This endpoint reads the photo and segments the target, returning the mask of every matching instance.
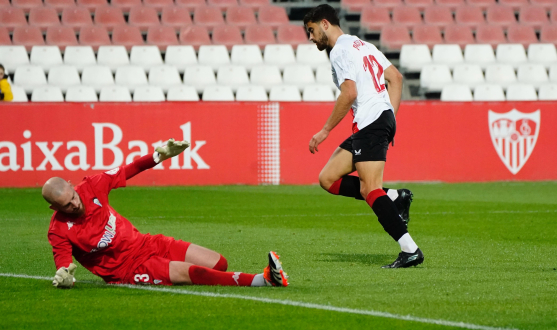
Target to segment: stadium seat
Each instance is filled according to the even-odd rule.
[[[448,102],[464,102],[473,101],[473,97],[469,86],[460,84],[450,84],[442,87],[441,95],[441,101]]]
[[[473,45],[466,45],[464,53],[464,59],[466,63],[471,64],[477,64],[484,69],[488,66],[487,65],[495,63],[496,61],[492,46],[487,44],[477,44]]]
[[[0,64],[4,65],[5,69],[13,73],[17,67],[22,66],[29,65],[29,58],[26,50],[24,46],[8,46],[4,45],[0,47]]]
[[[541,64],[548,68],[552,63],[557,63],[557,53],[556,48],[554,44],[543,44],[533,44],[529,45],[528,50],[528,62],[536,64]]]
[[[183,73],[186,67],[198,64],[196,53],[192,46],[170,46],[166,48],[165,59],[165,64],[173,66],[177,68],[180,73]]]
[[[518,11],[520,9],[525,6],[529,6],[530,4],[528,0],[499,0],[499,4],[511,7],[514,11]]]
[[[533,43],[537,43],[538,41],[536,34],[532,26],[521,25],[517,24],[509,27],[507,31],[507,38],[509,43],[520,43],[526,48],[529,44]]]
[[[102,65],[108,66],[114,73],[119,66],[129,65],[129,59],[127,51],[124,46],[100,46],[97,53],[97,64]]]
[[[245,33],[245,40],[246,44],[258,45],[262,51],[267,45],[272,44],[276,44],[275,36],[270,26],[255,24],[247,27]]]
[[[394,7],[392,14],[392,23],[398,25],[403,26],[411,30],[417,25],[422,24],[422,16],[417,8],[411,7],[402,6],[400,7]]]
[[[556,5],[556,1],[554,0],[530,0],[530,4],[536,6],[542,6],[544,9],[549,10],[550,10],[552,6]]]
[[[285,102],[301,102],[302,100],[298,87],[290,85],[283,85],[281,86],[275,86],[271,88],[270,93],[269,100],[273,102],[278,102],[276,101]]]
[[[42,0],[12,0],[11,3],[13,7],[22,9],[26,14],[28,14],[32,8],[40,7],[44,6]]]
[[[14,80],[14,84],[23,87],[27,93],[31,93],[33,90],[33,88],[47,85],[47,82],[45,74],[43,70],[40,66],[34,65],[28,65],[24,66],[20,66],[15,69]]]
[[[557,82],[557,64],[553,64],[550,66],[549,73],[549,78],[551,82]]]
[[[493,47],[499,44],[507,42],[502,27],[494,25],[485,24],[483,25],[479,25],[476,30],[476,42],[480,44],[489,44]]]
[[[165,102],[165,96],[162,88],[155,86],[140,86],[135,89],[133,96],[133,102]]]
[[[248,7],[236,6],[237,7],[232,7],[227,10],[226,15],[226,23],[232,26],[236,26],[243,30],[248,26],[257,23],[254,13],[252,9]]]
[[[81,82],[78,71],[75,67],[68,65],[63,65],[50,68],[48,76],[48,84],[54,86],[58,87],[65,93],[69,87],[76,86],[81,84]]]
[[[63,62],[60,50],[57,46],[33,46],[31,51],[30,58],[30,64],[35,65],[42,67],[45,72],[48,72],[50,68],[56,66],[63,65]]]
[[[541,26],[549,22],[548,16],[545,8],[541,6],[527,6],[520,9],[519,22],[521,24],[531,26],[537,30],[541,29]]]
[[[459,64],[454,67],[453,74],[453,79],[454,83],[468,86],[469,87],[473,87],[476,85],[485,83],[484,75],[480,66],[476,64]]]
[[[227,86],[231,88],[235,92],[239,87],[249,85],[249,80],[248,76],[247,71],[244,66],[230,65],[218,67],[217,75],[217,84],[223,86]]]
[[[107,0],[77,0],[77,6],[82,8],[86,8],[89,12],[93,13],[95,12],[97,8],[107,6],[108,4]]]
[[[239,87],[236,93],[236,101],[257,101],[264,102],[268,101],[268,97],[264,87],[262,86],[253,86],[245,86]]]
[[[505,64],[509,64],[516,68],[521,64],[527,62],[526,52],[524,46],[520,44],[501,44],[497,46],[496,52],[496,56],[497,62]]]
[[[429,25],[419,25],[414,27],[412,35],[413,42],[417,44],[424,44],[431,48],[435,45],[443,43],[443,40],[439,26]]]
[[[32,27],[29,26],[25,27],[16,27],[13,32],[12,41],[13,45],[20,45],[24,46],[29,52],[33,46],[38,45],[43,45],[45,44],[42,33],[38,27]]]
[[[207,5],[219,8],[222,12],[226,12],[228,9],[239,6],[237,0],[207,0]]]
[[[315,78],[312,69],[310,65],[297,64],[291,65],[285,67],[283,74],[283,80],[285,84],[290,85],[297,86],[301,92],[305,86],[315,84]]]
[[[151,67],[163,65],[162,57],[157,46],[135,46],[131,48],[130,59],[130,65],[138,66],[142,68],[147,72]]]
[[[420,86],[427,91],[432,92],[439,92],[442,90],[443,86],[452,83],[452,78],[449,66],[444,64],[431,64],[423,66],[420,76]]]
[[[87,8],[77,7],[72,7],[66,8],[62,11],[62,24],[69,27],[73,28],[75,32],[79,31],[83,27],[92,25],[93,23],[90,12]]]
[[[401,6],[405,5],[404,4],[402,0],[373,0],[373,5],[377,7],[384,7],[391,11],[396,7]]]
[[[250,7],[251,8],[255,11],[259,11],[259,8],[270,4],[270,0],[239,0],[239,4],[242,6]]]
[[[99,26],[106,28],[110,32],[117,26],[126,24],[123,14],[122,10],[120,8],[108,6],[104,6],[102,7],[97,7],[95,11],[94,19],[94,23]]]
[[[199,96],[195,88],[190,86],[181,86],[179,87],[173,87],[168,90],[167,97],[167,101],[199,101]]]
[[[62,92],[60,88],[56,86],[43,86],[39,87],[35,87],[32,92],[31,101],[34,102],[64,102],[64,98]]]
[[[80,45],[90,45],[96,53],[100,47],[111,45],[111,41],[107,31],[105,27],[92,25],[90,26],[85,26],[80,29],[79,40]]]
[[[521,83],[516,83],[518,84],[513,84],[508,86],[506,96],[506,101],[536,101],[538,100],[537,96],[536,91],[533,85]]]
[[[305,64],[310,66],[314,69],[321,65],[326,64],[331,64],[328,57],[326,51],[319,51],[314,44],[302,44],[298,46],[296,52],[296,59],[297,63],[301,64]]]
[[[126,13],[130,12],[131,8],[137,6],[141,6],[142,4],[141,0],[110,0],[110,5],[119,8],[124,12],[122,13]]]
[[[458,6],[455,13],[455,20],[456,24],[467,26],[473,29],[475,29],[480,25],[486,24],[484,16],[480,7],[468,5]]]
[[[240,65],[245,67],[249,72],[251,69],[254,66],[263,64],[263,59],[262,54],[260,48],[256,45],[236,45],[232,47],[231,56],[231,63],[234,65]]]
[[[65,26],[60,26],[54,27],[54,26],[48,28],[46,36],[46,45],[54,45],[59,47],[62,52],[64,52],[67,46],[74,46],[79,45],[73,28]]]
[[[518,67],[517,74],[517,79],[519,83],[529,84],[534,86],[537,90],[544,84],[549,83],[548,75],[544,65],[538,64],[526,63],[528,64],[523,64]]]
[[[90,66],[83,69],[81,80],[82,80],[82,85],[87,86],[94,88],[97,93],[100,92],[103,87],[110,87],[114,85],[114,78],[112,74],[111,70],[108,66],[100,65]]]
[[[151,27],[158,27],[160,24],[159,18],[156,9],[152,7],[147,7],[139,5],[131,8],[129,13],[128,20],[128,24],[131,26],[137,26],[141,32],[145,32]]]
[[[497,84],[498,85],[505,89],[510,85],[517,82],[515,72],[512,66],[508,64],[492,64],[487,66],[485,73],[485,79],[487,83]]]
[[[383,25],[391,23],[391,19],[388,8],[382,7],[377,7],[373,5],[368,5],[363,8],[360,18],[360,23],[361,27],[367,31],[374,31],[372,32],[380,31]]]
[[[541,86],[538,92],[538,99],[541,101],[557,100],[557,84],[547,84]],[[14,100],[15,98],[15,93],[14,95]]]
[[[278,66],[272,65],[259,65],[253,67],[251,71],[250,77],[250,81],[252,85],[257,85],[262,86],[268,91],[270,91],[272,87],[282,85],[282,77]]]
[[[391,51],[401,50],[402,45],[412,43],[408,29],[406,27],[395,24],[389,24],[384,26],[381,30],[380,43],[382,50]]]
[[[201,46],[198,53],[198,61],[200,65],[208,65],[212,67],[215,71],[221,66],[230,64],[230,60],[227,48],[223,45],[213,45],[211,46]]]
[[[202,96],[202,101],[235,101],[233,92],[231,88],[227,86],[207,86],[204,90]]]
[[[447,26],[455,23],[453,16],[449,7],[433,5],[434,6],[429,6],[425,8],[424,15],[424,23],[429,25],[433,25],[439,27],[444,30]]]
[[[112,34],[112,43],[116,45],[121,45],[126,47],[127,51],[130,51],[133,46],[137,46],[144,45],[144,41],[139,28],[135,26],[122,25],[114,27]]]
[[[444,6],[449,7],[453,13],[456,9],[458,7],[465,4],[464,0],[435,0],[435,4],[439,6]]]
[[[503,89],[500,85],[494,84],[483,84],[477,85],[474,89],[474,101],[505,101],[505,95]]]
[[[278,27],[277,33],[277,44],[288,44],[294,47],[300,44],[304,44],[309,42],[309,38],[306,34],[305,29],[301,26],[294,25],[290,24],[285,24]]]
[[[160,13],[167,7],[174,7],[174,1],[172,0],[143,0],[143,5],[147,7],[151,7],[155,9],[158,13]]]
[[[547,24],[543,26],[542,27],[540,33],[540,42],[543,43],[551,43],[555,45],[557,45],[557,24]]]
[[[302,94],[302,100],[305,102],[331,102],[335,101],[335,97],[330,87],[326,85],[311,85],[304,87]]]
[[[167,92],[170,88],[174,87],[178,87],[182,85],[182,82],[178,71],[176,67],[168,65],[162,65],[160,66],[152,67],[149,71],[148,77],[149,85],[157,86],[162,88],[164,92]]]
[[[62,13],[63,10],[67,8],[75,8],[76,6],[75,0],[44,0],[44,4],[46,7],[50,7],[54,8],[57,12],[58,13]]]
[[[162,9],[161,21],[161,25],[173,27],[177,31],[186,26],[193,24],[187,8],[186,7],[172,6],[167,6]]]
[[[44,34],[48,27],[55,26],[60,26],[60,21],[58,15],[55,9],[50,7],[35,7],[30,10],[29,15],[28,22],[29,20],[29,25],[39,27]]]
[[[10,1],[8,0],[0,0],[0,7],[10,7],[11,5]]]
[[[332,74],[332,70],[330,65],[322,65],[316,68],[316,83],[322,85],[326,85],[332,90],[337,88],[333,81]]]
[[[372,0],[341,0],[340,2],[341,8],[351,13],[359,13],[367,6],[372,4]]]
[[[486,15],[487,24],[500,26],[506,29],[517,22],[512,8],[508,6],[496,5],[491,5],[487,8]]]
[[[215,26],[225,24],[222,14],[220,9],[216,7],[204,6],[200,6],[195,8],[194,15],[194,19],[193,21],[195,25],[206,27],[210,33]]]
[[[211,45],[211,40],[208,33],[207,28],[200,26],[191,25],[181,29],[179,38],[181,45],[191,45],[197,51],[202,46],[207,45]]]
[[[420,72],[424,65],[432,63],[432,59],[430,51],[428,45],[410,44],[408,45],[403,45],[401,49],[400,58],[400,66],[403,71],[410,72]]]
[[[194,12],[196,7],[202,6],[206,6],[206,1],[204,0],[175,0],[175,4],[178,6],[186,8],[191,12]]]
[[[461,49],[459,45],[451,44],[438,44],[433,47],[432,58],[432,62],[435,64],[443,64],[447,65],[452,69],[458,64],[463,63],[464,60]]]
[[[89,86],[74,86],[67,89],[65,98],[66,102],[97,102],[98,98],[94,88]]]
[[[237,26],[219,25],[213,28],[212,39],[213,44],[218,45],[224,45],[230,51],[234,45],[240,44],[244,43],[240,29]]]
[[[426,7],[433,5],[433,0],[404,0],[404,2],[405,6],[418,8],[422,13]]]
[[[179,45],[179,43],[176,32],[174,27],[168,26],[158,26],[154,27],[150,27],[147,34],[147,45],[154,45],[158,47],[161,52],[164,52],[168,46],[173,45]]]
[[[496,0],[466,0],[466,4],[476,6],[485,11],[486,10],[488,6],[495,4],[496,4]]]
[[[19,86],[12,85],[11,88],[13,96],[12,102],[28,102],[28,98],[24,88]]]
[[[142,67],[133,65],[127,66],[121,66],[116,69],[115,80],[116,85],[124,86],[128,88],[131,93],[133,93],[135,89],[140,86],[144,86],[148,84],[147,78],[144,70]]]
[[[455,25],[450,25],[445,28],[444,35],[444,39],[445,43],[450,44],[458,44],[463,50],[466,46],[466,45],[475,43],[475,41],[471,28],[467,26],[458,24],[453,24]]]
[[[295,64],[296,60],[293,49],[291,45],[277,44],[275,45],[266,45],[264,52],[264,60],[265,64],[274,65],[278,66],[282,70],[286,65]]]
[[[11,45],[11,39],[8,31],[6,27],[0,27],[0,45]]]
[[[96,58],[92,46],[69,46],[65,48],[64,57],[64,64],[73,66],[81,73],[85,67],[95,65],[97,64]]]
[[[212,85],[216,85],[215,75],[212,68],[207,65],[198,65],[194,66],[189,66],[185,69],[184,78],[184,84],[195,87],[198,93],[202,93],[205,87]]]
[[[109,87],[103,87],[100,92],[99,102],[131,102],[132,100],[129,90],[123,86],[111,86]]]
[[[284,7],[275,6],[269,5],[271,6],[266,6],[260,7],[258,16],[258,20],[259,24],[263,25],[267,25],[271,26],[276,31],[280,25],[286,24],[290,23]]]

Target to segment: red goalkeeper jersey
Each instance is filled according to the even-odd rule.
[[[84,205],[85,211],[83,215],[77,218],[70,216],[58,211],[53,214],[48,233],[48,239],[53,248],[53,252],[56,268],[67,267],[72,261],[72,255],[86,268],[94,274],[101,277],[107,282],[120,282],[130,273],[149,258],[153,252],[148,248],[142,248],[148,246],[152,236],[148,234],[142,234],[125,218],[116,212],[109,204],[108,197],[110,190],[126,186],[126,167],[119,168],[97,175],[85,177],[83,181],[74,187]],[[156,165],[151,157],[149,167]],[[129,178],[137,173],[127,174]]]

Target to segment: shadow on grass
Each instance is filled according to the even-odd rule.
[[[385,254],[364,254],[342,253],[323,253],[320,255],[324,258],[318,261],[331,262],[345,262],[365,264],[372,265],[383,265],[392,263],[393,259],[393,255]]]

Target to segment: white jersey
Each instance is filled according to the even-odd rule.
[[[385,86],[384,70],[388,68],[391,64],[389,60],[373,45],[363,41],[355,36],[344,34],[338,38],[336,43],[330,53],[333,78],[335,84],[340,90],[340,85],[347,79],[355,81],[357,89],[357,97],[352,105],[353,117],[353,133],[357,132],[375,121],[381,114],[384,110],[394,110]]]

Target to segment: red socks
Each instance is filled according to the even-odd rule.
[[[328,192],[334,195],[339,195],[341,183],[342,182],[342,178],[334,182],[328,190]]]
[[[253,280],[255,276],[254,274],[249,274],[238,272],[224,272],[195,265],[191,265],[189,269],[189,274],[192,284],[203,285],[210,285],[233,286],[251,286]]]
[[[219,260],[213,268],[215,270],[224,272],[227,270],[228,266],[227,260],[221,255]]]
[[[373,205],[376,199],[382,196],[386,196],[387,195],[383,189],[376,189],[372,191],[367,195],[366,200],[367,204],[371,207],[373,207]]]

